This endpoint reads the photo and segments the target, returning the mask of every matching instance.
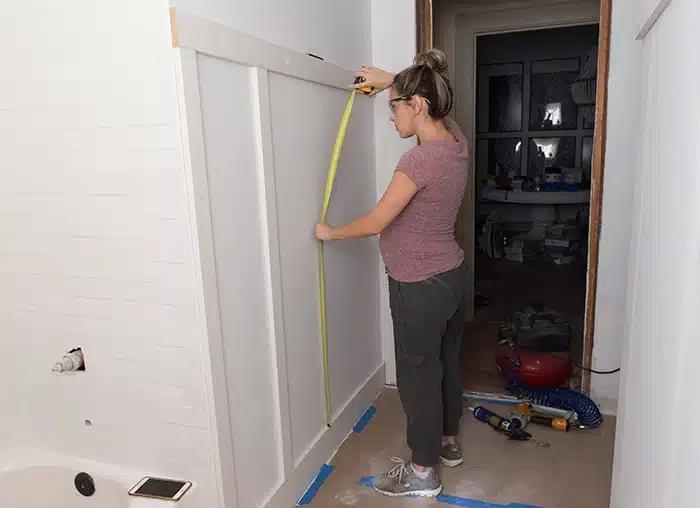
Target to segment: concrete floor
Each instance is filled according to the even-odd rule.
[[[551,443],[551,447],[541,447],[532,442],[513,442],[474,419],[466,410],[461,429],[466,463],[457,468],[441,470],[445,494],[503,505],[517,503],[545,508],[604,508],[609,506],[615,424],[614,418],[608,418],[599,429],[562,433],[546,428],[532,426],[528,429],[537,440]],[[407,457],[408,451],[405,445],[405,419],[396,390],[387,389],[376,401],[377,413],[360,434],[352,433],[331,462],[336,468],[311,503],[311,508],[385,508],[449,506],[436,500],[404,498],[400,499],[388,498],[358,483],[362,477],[379,474],[391,465],[391,456]],[[509,410],[504,406],[489,406],[495,411],[507,415]],[[484,508],[488,505],[470,503],[461,506],[477,506]]]

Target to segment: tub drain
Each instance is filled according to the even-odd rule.
[[[93,478],[89,474],[82,472],[76,475],[74,482],[75,487],[80,494],[86,497],[92,496],[95,492],[95,486]]]

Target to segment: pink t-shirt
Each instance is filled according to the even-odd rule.
[[[389,275],[400,282],[417,282],[459,267],[464,259],[464,252],[456,242],[455,225],[466,185],[468,157],[468,143],[458,125],[447,118],[445,123],[457,141],[427,141],[409,150],[399,161],[396,170],[404,173],[412,179],[418,187],[418,191],[406,207],[380,235],[380,251]]]

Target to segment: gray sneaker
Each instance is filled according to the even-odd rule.
[[[430,497],[437,497],[442,491],[442,486],[437,471],[433,468],[426,479],[419,478],[415,473],[410,462],[405,461],[399,458],[391,458],[396,465],[385,473],[378,476],[374,481],[373,488],[382,494],[393,497],[411,496]]]
[[[442,448],[441,453],[441,462],[447,467],[456,467],[460,465],[464,462],[462,450],[459,444],[446,443]]]

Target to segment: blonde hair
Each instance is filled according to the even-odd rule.
[[[447,73],[448,67],[446,54],[436,48],[425,52],[419,53],[414,59],[413,65],[402,71],[395,76],[392,85],[397,95],[407,98],[415,96],[423,97],[428,103],[428,113],[430,117],[437,119],[445,118],[450,112],[453,104],[453,91]]]

